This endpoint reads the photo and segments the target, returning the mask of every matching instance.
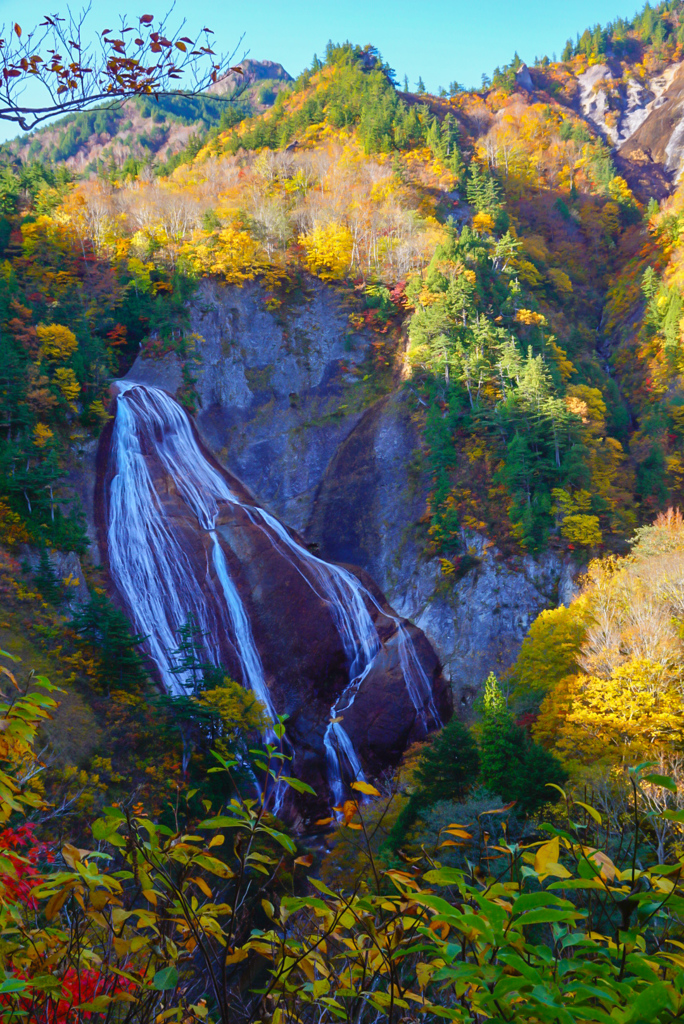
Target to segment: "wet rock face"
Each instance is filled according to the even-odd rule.
[[[400,655],[395,632],[385,644],[384,650],[363,682],[353,705],[344,717],[345,728],[353,735],[356,747],[376,775],[384,765],[396,763],[403,752],[418,735],[414,722],[414,709],[403,681]],[[440,664],[433,648],[420,630],[412,626],[409,631],[420,660],[432,684],[436,707],[443,721],[448,720],[452,712],[452,699],[450,689],[440,672]]]
[[[172,691],[182,684],[171,656],[177,631],[192,613],[198,626],[205,657],[254,690],[272,716],[285,715],[295,774],[309,782],[319,794],[312,813],[310,801],[298,801],[302,814],[315,813],[328,807],[336,781],[359,777],[353,763],[340,762],[339,771],[331,773],[326,734],[332,716],[342,716],[344,732],[364,771],[375,773],[397,762],[407,745],[451,717],[451,695],[440,675],[438,658],[419,630],[397,618],[374,583],[360,569],[357,576],[312,557],[295,537],[260,510],[240,483],[203,452],[189,418],[166,393],[152,387],[122,387],[112,431],[103,436],[100,486],[101,554],[119,598],[140,633],[161,680]],[[420,676],[406,669],[408,655],[418,664]]]
[[[476,565],[454,584],[443,576],[438,558],[425,558],[423,538],[418,523],[424,511],[427,494],[427,480],[416,471],[419,439],[405,396],[393,395],[370,410],[335,455],[322,481],[305,535],[333,560],[350,559],[368,569],[400,615],[417,624],[439,655],[445,677],[452,685],[455,711],[466,714],[489,671],[498,673],[512,665],[532,621],[543,609],[572,600],[577,566],[553,554],[503,561],[497,549],[476,533],[463,537]]]
[[[334,291],[314,282],[307,298],[283,316],[265,309],[263,291],[256,285],[240,289],[205,285],[192,324],[205,339],[197,388],[202,403],[196,419],[197,430],[217,459],[286,524],[299,532],[313,551],[330,560],[364,568],[380,588],[397,613],[417,624],[429,640],[453,689],[455,707],[466,711],[490,670],[498,672],[512,664],[532,620],[542,609],[570,600],[576,567],[552,554],[506,562],[476,534],[465,541],[476,553],[476,566],[455,584],[443,578],[437,558],[427,558],[421,523],[430,483],[407,391],[398,385],[393,393],[363,407],[352,407],[348,369],[365,359],[371,339],[359,333],[349,337],[348,312]],[[154,362],[138,360],[128,376],[173,390],[181,384],[181,369],[173,356]]]

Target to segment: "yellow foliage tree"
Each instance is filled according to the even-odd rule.
[[[552,496],[555,502],[553,510],[560,519],[561,535],[571,543],[586,547],[590,547],[602,544],[602,535],[598,517],[589,513],[591,502],[591,494],[587,490],[580,489],[572,493],[559,488],[552,491]]]
[[[55,372],[54,378],[57,385],[63,396],[68,402],[72,402],[76,400],[80,393],[80,386],[72,369],[65,367],[59,367]]]
[[[33,442],[36,447],[40,448],[44,448],[49,441],[54,437],[54,432],[48,427],[41,423],[39,423],[34,426],[33,433]]]
[[[346,225],[332,222],[325,225],[317,225],[312,232],[301,237],[300,241],[305,253],[305,260],[309,270],[323,280],[341,280],[350,269],[353,246],[352,233]]]
[[[515,692],[516,696],[540,691],[547,692],[562,680],[578,671],[578,656],[586,631],[588,611],[586,597],[581,596],[568,607],[563,606],[542,611],[532,625],[522,644],[514,670]]]
[[[553,746],[556,753],[569,765],[586,765],[607,764],[623,766],[652,758],[664,750],[678,749],[684,740],[684,708],[679,685],[672,680],[662,664],[641,658],[634,658],[614,670],[607,678],[596,675],[575,675],[563,679],[544,699],[534,731],[537,740]]]
[[[570,277],[562,270],[555,268],[548,268],[547,275],[555,289],[562,294],[571,294],[573,291],[573,286]]]
[[[547,321],[544,315],[528,309],[523,308],[516,311],[516,321],[527,326],[545,326]]]
[[[236,682],[226,677],[221,685],[205,691],[193,699],[210,718],[210,729],[217,748],[226,755],[231,747],[241,733],[264,732],[268,722],[264,707],[251,691],[247,690]]]
[[[621,205],[631,205],[636,206],[636,200],[628,184],[624,178],[620,176],[616,176],[608,183],[608,190],[610,197]]]
[[[245,281],[252,280],[266,269],[266,263],[263,259],[258,241],[247,231],[235,225],[230,225],[213,234],[201,233],[181,248],[181,253],[187,260],[190,266],[196,273],[221,275],[229,284],[240,284]]]
[[[473,218],[473,227],[479,234],[491,234],[494,230],[494,220],[491,214],[480,210]]]
[[[10,550],[15,550],[18,545],[28,542],[30,538],[25,526],[19,515],[11,509],[4,501],[0,500],[0,544]]]
[[[36,329],[37,334],[42,344],[42,355],[51,362],[66,362],[77,348],[77,340],[75,334],[68,327],[58,324],[38,325]]]
[[[512,673],[521,695],[540,688],[546,691],[534,729],[534,738],[551,748],[578,774],[596,765],[620,768],[646,760],[673,760],[684,741],[684,651],[680,623],[684,613],[684,519],[672,510],[658,517],[654,525],[638,531],[631,555],[621,559],[613,556],[591,562],[583,581],[583,592],[569,608],[545,612],[534,622]],[[559,508],[572,508],[573,497],[560,490],[553,493]]]
[[[572,514],[564,517],[560,532],[570,543],[585,547],[593,547],[602,544],[602,534],[597,516],[585,514]]]

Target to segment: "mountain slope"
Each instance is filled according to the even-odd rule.
[[[123,168],[134,173],[139,167],[164,165],[175,156],[194,144],[197,137],[222,126],[226,127],[248,115],[261,113],[273,104],[278,93],[292,80],[283,67],[275,62],[247,60],[242,62],[243,76],[230,72],[201,96],[172,96],[159,98],[136,98],[112,107],[103,106],[86,112],[73,114],[1,147],[0,158],[7,162],[45,160],[66,165],[72,172],[89,174],[104,166],[111,174]]]

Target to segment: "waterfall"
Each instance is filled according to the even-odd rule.
[[[216,664],[220,662],[219,636],[230,637],[238,657],[245,685],[253,690],[274,723],[275,713],[244,606],[231,577],[214,529],[219,511],[216,498],[235,501],[226,483],[200,452],[185,412],[167,395],[158,389],[123,384],[118,398],[112,450],[114,473],[110,490],[108,540],[111,575],[129,609],[137,630],[148,637],[147,644],[167,690],[173,693],[185,692],[185,680],[174,673],[169,654],[176,648],[176,633],[192,614],[202,633],[201,641],[208,659]],[[141,446],[151,444],[175,486],[211,542],[212,561],[222,592],[220,596],[208,571],[200,580],[178,541],[154,487]],[[209,593],[216,600],[206,601]]]
[[[221,641],[229,640],[239,663],[243,681],[263,704],[272,723],[277,717],[246,610],[232,577],[215,529],[222,503],[240,507],[329,609],[349,665],[349,683],[332,705],[324,739],[329,784],[336,803],[343,799],[347,782],[364,778],[358,755],[339,718],[351,707],[382,646],[370,609],[396,624],[399,659],[407,691],[426,733],[429,727],[426,706],[435,726],[440,724],[430,685],[403,621],[384,610],[360,581],[343,567],[324,562],[300,545],[275,517],[259,507],[240,502],[225,479],[200,450],[187,413],[161,389],[120,381],[110,460],[111,481],[108,504],[108,543],[111,576],[127,607],[135,629],[146,636],[146,646],[158,669],[165,688],[172,693],[184,692],[186,680],[174,673],[170,653],[176,646],[176,633],[192,614],[201,630],[204,653],[209,661],[219,664]],[[153,453],[206,539],[207,565],[201,573],[187,556],[157,492],[146,457]]]
[[[427,734],[430,726],[425,711],[426,700],[433,725],[440,726],[441,720],[434,702],[431,684],[416,654],[415,648],[404,623],[397,617],[382,609],[374,597],[353,574],[340,566],[325,562],[298,544],[279,521],[264,510],[255,507],[251,510],[253,522],[260,518],[293,556],[289,561],[330,608],[350,663],[350,682],[330,710],[330,721],[324,737],[329,781],[336,803],[340,804],[345,788],[345,776],[357,781],[365,779],[350,738],[338,720],[342,712],[350,708],[381,647],[377,630],[368,610],[369,604],[396,625],[400,663],[408,695]],[[297,562],[305,562],[315,582],[301,570]],[[273,547],[285,553],[272,536]]]

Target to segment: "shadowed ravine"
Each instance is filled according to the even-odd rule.
[[[340,802],[349,783],[396,761],[407,744],[436,727],[450,714],[450,701],[433,651],[420,630],[394,615],[370,580],[365,586],[353,572],[313,556],[278,520],[256,505],[202,449],[187,413],[161,389],[121,382],[103,486],[106,551],[112,582],[136,630],[146,636],[146,649],[167,692],[183,692],[184,679],[173,672],[171,653],[178,645],[178,630],[192,614],[202,632],[206,658],[252,689],[273,721],[277,714],[288,714],[287,731],[294,755],[293,771],[315,788],[322,802]]]

